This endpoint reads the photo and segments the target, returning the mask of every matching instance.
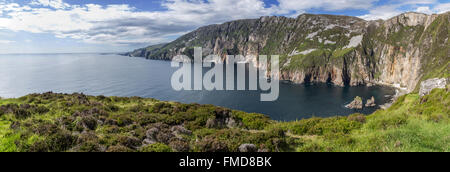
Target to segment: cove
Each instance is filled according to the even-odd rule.
[[[120,96],[124,97],[137,96],[184,103],[211,104],[238,110],[266,114],[275,120],[288,121],[313,117],[325,117],[358,113],[369,114],[378,109],[377,107],[358,110],[346,109],[345,105],[352,101],[355,96],[360,96],[365,100],[374,95],[377,105],[386,103],[395,92],[392,88],[379,86],[369,87],[340,87],[328,84],[302,84],[280,83],[279,99],[272,102],[260,102],[260,95],[264,92],[259,90],[245,91],[231,91],[221,90],[209,91],[205,90],[187,91],[174,91],[171,86],[171,75],[177,70],[171,67],[168,61],[147,60],[142,58],[133,58],[110,54],[35,54],[33,55],[0,55],[0,97],[7,98],[18,97],[33,93],[41,93],[51,91],[59,93],[67,93],[80,92],[91,95]]]

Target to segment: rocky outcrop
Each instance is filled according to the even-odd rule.
[[[126,54],[132,56],[140,56],[152,59],[171,60],[174,56],[182,54],[193,57],[193,47],[202,47],[204,56],[212,54],[220,55],[225,62],[227,60],[226,55],[245,55],[240,61],[256,61],[257,55],[280,55],[281,80],[288,80],[295,83],[314,82],[330,82],[336,85],[367,85],[382,84],[402,88],[408,92],[415,90],[418,82],[429,76],[435,76],[441,73],[450,73],[448,67],[448,58],[449,46],[448,35],[450,12],[438,15],[429,15],[417,13],[405,13],[387,20],[367,21],[354,17],[342,16],[302,14],[296,18],[280,17],[262,17],[258,19],[240,20],[217,25],[205,26],[183,36],[168,44],[152,46]]]
[[[232,115],[232,111],[231,110],[223,109],[218,109],[214,112],[215,116],[213,117],[208,119],[206,123],[206,127],[211,128],[215,128],[219,129],[224,128],[233,128],[238,127],[242,125],[242,123],[237,120],[234,119]]]
[[[362,109],[363,107],[363,101],[361,97],[357,96],[358,97],[355,97],[353,101],[349,104],[345,106],[346,108],[353,109]]]
[[[372,107],[376,106],[375,99],[372,95],[371,99],[368,99],[366,102],[365,107]]]
[[[433,78],[435,79],[431,79],[421,82],[420,91],[419,89],[419,94],[421,97],[426,95],[430,93],[433,89],[438,88],[446,88],[447,85],[450,84],[448,78]]]
[[[243,144],[239,147],[239,151],[242,152],[257,152],[258,150],[258,148],[253,144]]]

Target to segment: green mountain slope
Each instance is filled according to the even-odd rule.
[[[167,152],[171,151],[192,152],[238,152],[242,144],[253,144],[254,151],[394,151],[450,151],[450,104],[449,89],[434,89],[431,94],[421,98],[416,94],[409,94],[402,97],[388,110],[380,110],[369,116],[355,114],[348,117],[314,118],[291,122],[281,122],[273,121],[261,114],[251,114],[208,105],[186,104],[159,101],[154,99],[110,97],[100,96],[96,97],[79,94],[58,94],[50,93],[29,95],[21,98],[0,100],[0,152],[14,152],[18,151],[33,152],[95,151],[130,152],[138,151],[145,152]]]

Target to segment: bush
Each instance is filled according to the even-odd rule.
[[[88,130],[94,130],[96,129],[98,124],[97,125],[97,121],[94,117],[88,116],[84,116],[78,121],[77,125],[77,129],[80,131],[83,131],[83,129]]]
[[[119,144],[120,144],[127,147],[132,149],[136,149],[138,147],[142,144],[141,140],[139,140],[139,139],[135,137],[125,136],[119,136],[118,140]]]
[[[78,152],[102,152],[106,151],[102,147],[98,142],[88,141],[89,142],[84,142],[80,144],[74,149],[71,151]]]
[[[77,139],[77,144],[80,144],[88,142],[98,142],[98,138],[99,139],[97,135],[95,134],[97,133],[91,132],[84,132],[80,134]]]
[[[50,111],[49,109],[44,106],[38,106],[33,109],[33,113],[42,114],[44,114]]]
[[[124,146],[120,145],[114,145],[116,146],[111,146],[105,151],[108,152],[135,152],[134,150]]]
[[[31,116],[31,113],[28,111],[24,109],[21,108],[16,110],[15,109],[14,114],[17,119],[23,119],[27,118]]]
[[[263,129],[271,123],[271,122],[270,118],[264,115],[260,114],[252,113],[248,113],[237,111],[233,111],[233,117],[234,117],[240,120],[243,124],[245,128],[257,130],[261,130]]]
[[[151,107],[149,111],[153,113],[168,114],[172,114],[172,105],[169,103],[163,102],[160,102],[156,103]]]
[[[190,148],[189,142],[178,139],[173,139],[175,140],[171,140],[169,145],[171,148],[173,150],[177,152],[189,152]]]
[[[147,145],[140,148],[139,151],[142,152],[172,152],[172,149],[168,146],[162,143],[155,143],[153,144]]]
[[[33,133],[44,136],[49,136],[55,134],[60,131],[58,128],[58,126],[54,124],[41,124],[37,123],[39,124],[35,127],[33,127]]]
[[[347,117],[349,118],[346,118],[350,121],[354,121],[362,123],[365,123],[366,121],[366,117],[362,114],[353,114]]]
[[[125,114],[118,116],[117,119],[117,125],[121,127],[123,127],[129,125],[133,123],[133,121],[130,116],[131,115],[123,115]]]
[[[113,104],[108,104],[107,106],[106,104],[106,108],[105,106],[106,110],[107,110],[111,112],[116,112],[120,110],[121,109],[117,106]]]
[[[212,135],[204,137],[201,141],[199,141],[196,145],[198,151],[203,152],[228,152],[229,150],[226,142],[221,140]]]
[[[51,152],[63,152],[68,150],[73,147],[76,141],[76,137],[71,135],[71,133],[67,131],[61,130],[59,131],[53,135],[50,135],[46,140],[47,143],[45,144],[48,146],[48,150]]]

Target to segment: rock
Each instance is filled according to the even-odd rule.
[[[156,141],[149,139],[144,139],[142,143],[142,145],[145,145],[143,146],[148,145],[156,143]]]
[[[367,107],[372,107],[376,106],[375,102],[375,99],[372,95],[371,99],[368,99],[365,105]]]
[[[120,138],[119,136],[118,142],[122,145],[132,149],[136,149],[140,146],[142,145],[141,139],[140,141],[138,138],[129,136],[121,136]]]
[[[239,151],[242,152],[257,152],[258,150],[258,148],[253,144],[243,144],[239,147]]]
[[[419,92],[419,94],[421,97],[426,95],[430,93],[433,89],[438,88],[446,88],[446,85],[449,84],[449,79],[447,78],[435,78],[433,79],[429,79],[425,81],[422,82],[421,85]]]
[[[258,149],[257,153],[258,152],[265,153],[270,152],[270,150],[265,148],[261,148],[263,149]]]
[[[362,109],[363,107],[363,102],[361,97],[357,96],[351,103],[345,106],[346,108],[353,109]]]
[[[222,128],[233,128],[238,127],[242,125],[240,122],[240,121],[235,120],[232,116],[232,111],[228,109],[221,108],[217,108],[214,113],[215,113],[215,116],[208,119],[206,125],[206,127],[211,128],[221,129]]]
[[[180,139],[184,138],[181,136],[186,135],[192,135],[192,131],[186,129],[182,126],[173,126],[171,129],[173,135],[178,138]]]
[[[98,125],[97,121],[94,117],[90,116],[83,116],[85,117],[80,118],[82,119],[76,124],[80,127],[84,128],[86,130],[94,130],[96,129]]]
[[[147,139],[154,140],[156,140],[157,134],[158,134],[160,130],[157,128],[152,128],[146,131],[146,135]]]

